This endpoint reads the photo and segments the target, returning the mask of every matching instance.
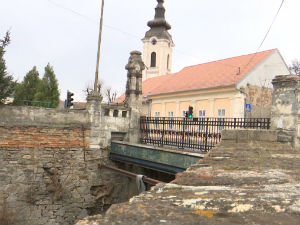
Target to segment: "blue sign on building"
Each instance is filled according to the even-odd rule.
[[[246,104],[245,109],[246,112],[251,112],[251,104]]]

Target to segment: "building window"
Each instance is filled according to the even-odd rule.
[[[199,110],[199,114],[198,112],[199,118],[201,118],[205,117],[206,111],[203,109]]]
[[[118,110],[114,110],[113,113],[113,117],[118,117],[119,111]]]
[[[155,118],[160,117],[160,112],[155,112],[155,117],[157,117]]]
[[[160,112],[155,112],[155,129],[159,129],[159,122]]]
[[[104,116],[109,116],[110,110],[109,109],[105,109],[104,114]]]
[[[199,120],[198,118],[199,124],[199,131],[203,131],[205,128],[205,119],[206,111],[204,109],[200,109],[198,112]]]
[[[219,131],[223,130],[225,121],[225,116],[226,112],[225,109],[218,109],[218,115],[217,126],[217,130]]]
[[[168,121],[168,128],[171,129],[173,128],[173,120],[174,112],[172,111],[168,111],[168,118],[169,116]]]
[[[183,119],[184,122],[183,127],[184,130],[188,129],[187,119]],[[182,113],[183,118],[187,118],[186,117],[188,113],[188,110],[183,110]]]
[[[168,111],[168,117],[173,117],[174,113],[173,111]]]
[[[225,111],[226,113],[225,109],[218,109],[218,117],[225,117]]]
[[[126,118],[127,116],[127,111],[122,111],[122,117]]]
[[[169,70],[169,53],[167,56],[167,70]]]
[[[157,53],[153,52],[151,54],[151,60],[150,67],[156,67],[156,54]]]

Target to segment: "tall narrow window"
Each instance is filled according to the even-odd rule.
[[[173,118],[174,112],[172,111],[168,111],[168,117],[170,118],[167,119],[169,124],[168,128],[169,126],[169,129],[172,129],[173,125]]]
[[[205,124],[206,126],[205,122],[205,118],[206,110],[204,109],[200,109],[198,113],[199,117],[198,122],[199,120],[199,130],[201,131],[205,130]]]
[[[159,129],[159,122],[160,112],[155,112],[155,129]]]
[[[225,121],[225,116],[226,112],[225,109],[218,109],[218,113],[217,126],[217,130],[219,131],[223,130]]]
[[[156,67],[156,54],[157,53],[153,52],[151,54],[151,62],[150,67]]]
[[[204,109],[200,109],[199,112],[199,118],[204,118],[206,113],[206,110]]]
[[[169,53],[167,56],[167,68],[169,71]]]

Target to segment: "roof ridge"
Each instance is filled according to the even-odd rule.
[[[274,51],[278,49],[275,48],[273,49],[271,49],[258,52],[252,53],[236,56],[226,58],[222,59],[215,60],[203,63],[201,63],[193,65],[187,66],[181,69],[179,72],[187,68],[189,68],[201,65],[210,63],[214,63],[226,60],[237,58],[245,56],[255,55],[256,54],[270,51]],[[238,68],[238,66],[228,65],[230,64],[225,64],[223,65],[227,65],[229,66]]]
[[[143,82],[143,94],[155,95],[159,94],[176,92],[183,91],[203,89],[207,88],[228,86],[236,84],[238,82],[265,59],[274,53],[278,52],[278,49],[271,49],[263,51],[217,60],[185,67],[181,70],[175,73],[167,74],[150,78]]]

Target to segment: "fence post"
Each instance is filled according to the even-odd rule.
[[[182,135],[182,142],[181,145],[182,143],[181,147],[183,148],[184,143],[185,129],[185,122],[186,118],[183,118],[182,129],[183,130]]]
[[[161,141],[161,145],[162,147],[164,143],[163,139],[164,140],[165,126],[165,117],[163,117],[163,123],[162,136]]]
[[[208,142],[207,144],[208,140],[208,128],[209,118],[207,118],[206,121],[206,126],[205,131],[206,129],[205,136],[205,146],[204,144],[205,149],[203,150],[207,151],[208,145],[207,147]]]

